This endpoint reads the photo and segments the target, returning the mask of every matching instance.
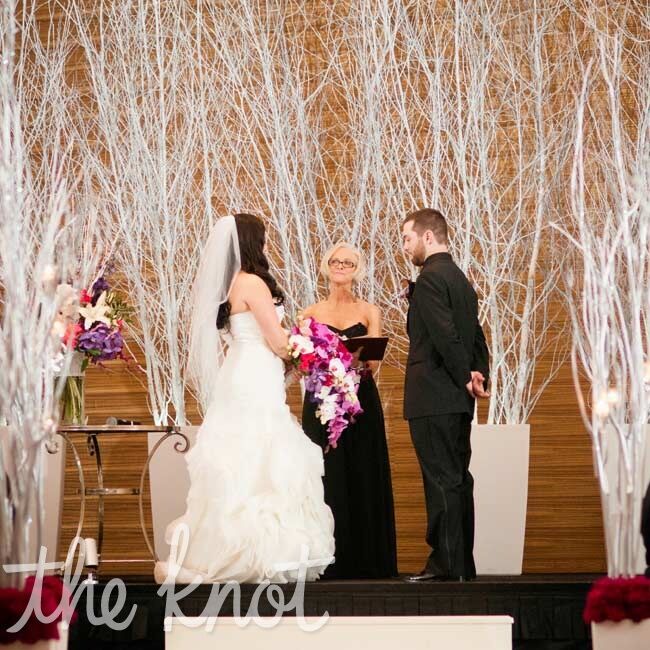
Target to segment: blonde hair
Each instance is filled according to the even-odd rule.
[[[366,272],[366,265],[364,257],[359,249],[345,240],[340,240],[328,249],[323,256],[320,266],[320,273],[326,280],[330,280],[329,269],[329,262],[335,252],[341,249],[349,250],[356,258],[356,267],[352,277],[352,281],[359,282],[364,279]]]

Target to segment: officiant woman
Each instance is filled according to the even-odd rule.
[[[329,566],[324,577],[333,579],[384,578],[397,576],[395,527],[391,476],[382,405],[373,376],[378,362],[368,362],[363,365],[358,395],[364,413],[343,432],[336,448],[328,448],[327,431],[315,415],[316,406],[305,393],[302,425],[307,435],[326,451],[324,485],[326,503],[331,507],[335,521],[335,563]],[[326,325],[337,334],[347,337],[383,336],[380,309],[358,297],[358,283],[364,278],[365,264],[361,251],[346,242],[339,242],[327,251],[319,268],[328,285],[328,298],[306,308],[303,313]]]

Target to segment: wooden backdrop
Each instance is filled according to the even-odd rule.
[[[589,439],[579,420],[568,370],[565,366],[543,396],[531,420],[530,470],[524,563],[525,573],[599,572],[605,570],[603,538],[597,485],[593,475]],[[419,571],[426,556],[427,548],[424,542],[425,514],[420,472],[411,444],[407,423],[401,418],[403,374],[395,368],[384,366],[378,379],[385,412],[394,490],[398,540],[398,562],[400,572]],[[146,404],[146,393],[137,378],[139,372],[132,367],[132,374],[113,362],[107,370],[89,369],[86,381],[86,405],[90,423],[100,423],[110,416],[152,423]],[[104,558],[137,559],[147,558],[147,551],[139,529],[137,497],[118,496],[107,498]],[[112,438],[102,448],[106,486],[137,486],[140,471],[147,454],[146,438]],[[75,530],[79,502],[75,469],[68,453],[61,541],[61,548],[66,548]],[[103,568],[106,573],[148,573],[152,564],[146,562],[109,563]],[[85,536],[96,536],[95,498],[88,499]],[[83,443],[79,440],[89,485],[93,485],[93,460],[87,457]],[[299,395],[294,388],[289,397],[294,413],[299,413]],[[147,524],[151,527],[151,514],[147,509]]]

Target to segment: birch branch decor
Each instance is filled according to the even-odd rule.
[[[23,38],[39,38],[30,25],[20,32],[15,0],[1,0],[0,7],[0,365],[0,414],[6,426],[0,446],[0,559],[3,564],[35,563],[43,532],[43,458],[46,443],[56,432],[57,400],[65,374],[65,367],[57,385],[55,359],[61,348],[61,333],[54,326],[59,307],[56,288],[68,264],[67,214],[66,210],[68,195],[64,173],[66,168],[65,151],[38,159],[30,142],[60,141],[60,124],[35,119],[26,125],[21,102],[25,88],[15,85],[23,65],[17,54],[16,42],[18,33]],[[0,573],[0,584],[22,588],[23,573],[6,573]],[[35,104],[31,116],[40,114],[47,107]],[[29,138],[23,134],[29,129]]]
[[[187,424],[184,364],[187,354],[187,323],[192,282],[198,263],[201,245],[205,241],[212,219],[210,192],[205,190],[211,175],[201,174],[211,149],[206,145],[207,113],[205,84],[212,80],[197,69],[200,37],[194,14],[187,2],[147,0],[143,2],[99,2],[97,28],[75,3],[70,10],[87,63],[89,100],[93,107],[92,128],[97,141],[79,138],[83,159],[103,210],[111,214],[112,237],[120,243],[113,258],[137,312],[131,332],[146,358],[146,377],[150,407],[155,424]]]
[[[499,0],[457,0],[452,3],[407,2],[399,0],[317,3],[185,0],[129,0],[121,3],[101,1],[92,21],[77,1],[66,5],[87,65],[86,114],[75,116],[80,159],[101,212],[110,215],[117,264],[138,312],[133,334],[146,359],[149,403],[155,423],[187,423],[185,368],[188,299],[202,243],[216,216],[245,210],[258,214],[267,222],[269,257],[286,293],[289,317],[322,294],[317,264],[324,249],[341,238],[361,246],[368,259],[368,276],[359,289],[361,296],[379,305],[392,343],[387,362],[400,366],[408,345],[404,329],[406,302],[398,298],[402,281],[413,274],[401,252],[400,231],[405,212],[431,204],[447,215],[452,231],[452,255],[475,284],[492,351],[491,396],[487,421],[499,424],[525,423],[566,356],[564,322],[558,315],[559,284],[568,251],[549,224],[560,221],[568,208],[566,183],[576,112],[571,100],[581,77],[580,50],[600,23],[589,18],[590,4],[568,7],[566,0],[534,1],[530,6]],[[566,19],[580,25],[575,40],[557,38]],[[613,29],[631,42],[622,18]]]
[[[646,486],[643,482],[643,465],[646,431],[650,417],[650,135],[650,61],[647,50],[637,66],[624,59],[621,36],[595,32],[594,57],[584,64],[582,89],[578,97],[571,184],[571,221],[568,227],[556,225],[576,254],[567,289],[567,303],[573,331],[572,358],[573,377],[584,423],[592,439],[596,474],[600,487],[606,540],[608,575],[634,577],[639,546],[641,502]],[[626,92],[634,96],[632,121],[621,103]],[[590,178],[601,179],[593,184]]]

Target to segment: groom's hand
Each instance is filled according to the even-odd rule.
[[[410,300],[412,296],[413,290],[415,283],[404,278],[401,282],[401,289],[398,294],[398,298],[402,299],[406,299]]]
[[[472,371],[471,374],[472,379],[470,383],[472,388],[471,393],[474,397],[479,398],[486,398],[490,396],[489,391],[486,391],[484,387],[485,379],[481,372],[477,371]]]

